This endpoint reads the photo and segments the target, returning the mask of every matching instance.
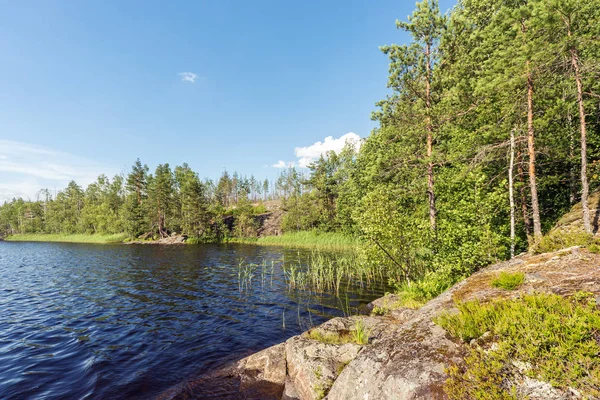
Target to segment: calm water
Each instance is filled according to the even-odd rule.
[[[0,242],[0,398],[70,399],[91,398],[148,398],[214,367],[279,342],[333,316],[342,315],[347,302],[354,307],[376,298],[382,293],[356,289],[341,294],[342,300],[330,295],[288,290],[279,264],[263,279],[259,271],[247,289],[240,290],[238,282],[238,265],[240,258],[256,263],[269,260],[298,258],[298,251],[284,249],[241,245],[212,245],[179,247]]]

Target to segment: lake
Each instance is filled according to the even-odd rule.
[[[280,260],[299,259],[306,250],[233,244],[221,245],[160,246],[148,245],[102,245],[0,242],[0,398],[70,399],[93,398],[149,398],[212,369],[282,341],[332,317],[341,315],[382,295],[382,290],[367,289],[352,285],[337,296],[287,287]],[[240,283],[238,272],[240,261],[267,265]]]

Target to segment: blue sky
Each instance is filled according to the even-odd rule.
[[[70,178],[85,186],[101,172],[111,175],[126,171],[137,157],[152,168],[165,161],[174,166],[186,162],[203,177],[217,178],[224,169],[268,178],[278,173],[275,164],[301,161],[294,150],[302,147],[305,154],[314,154],[350,132],[365,138],[374,126],[369,117],[376,101],[386,96],[387,58],[377,49],[380,45],[406,42],[409,38],[395,27],[395,19],[406,19],[414,7],[414,1],[365,0],[299,1],[270,0],[152,1],[0,1],[0,201],[15,195],[32,197],[39,188],[61,189]],[[442,10],[450,8],[454,0],[440,1]],[[331,136],[328,145],[313,146]]]

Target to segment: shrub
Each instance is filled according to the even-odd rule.
[[[512,273],[505,272],[501,272],[498,277],[492,280],[491,285],[494,287],[503,289],[508,290],[515,290],[524,282],[525,276],[522,272]]]
[[[587,247],[590,252],[593,253],[597,254],[600,253],[600,245],[593,243]]]
[[[516,394],[501,383],[511,381],[510,377],[516,373],[513,361],[519,361],[528,366],[527,370],[521,372],[532,378],[543,380],[560,389],[575,388],[585,397],[596,398],[600,395],[600,344],[597,339],[600,334],[600,312],[597,308],[592,293],[578,293],[570,299],[551,294],[528,295],[518,299],[497,301],[486,304],[471,302],[457,304],[459,314],[444,314],[434,320],[450,333],[466,342],[479,338],[488,331],[497,343],[489,349],[472,348],[463,365],[455,365],[446,369],[449,377],[444,388],[451,399],[475,398],[480,399],[514,399]]]
[[[396,293],[402,298],[397,306],[417,309],[446,290],[453,285],[464,278],[467,274],[457,270],[449,266],[445,266],[434,272],[427,273],[423,278],[409,285],[405,284],[399,285],[390,280],[391,285],[395,286]]]
[[[578,230],[554,230],[549,233],[540,240],[540,241],[533,249],[535,253],[542,253],[551,252],[574,246],[588,246],[594,243],[594,236]]]

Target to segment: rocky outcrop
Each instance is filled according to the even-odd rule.
[[[262,351],[209,375],[188,384],[175,395],[164,398],[204,398],[313,400],[323,398],[334,400],[359,399],[445,399],[443,386],[447,376],[445,370],[451,363],[461,363],[469,346],[450,336],[432,320],[442,312],[455,312],[455,301],[484,300],[518,297],[525,293],[544,292],[568,296],[580,290],[593,293],[600,304],[600,256],[577,246],[552,253],[524,256],[488,267],[459,283],[418,310],[412,310],[399,307],[398,298],[391,296],[377,300],[367,307],[372,312],[376,310],[384,315],[335,318],[285,342]],[[562,392],[545,383],[523,376],[515,383],[516,392],[523,398],[536,399],[565,399],[578,398],[575,391]],[[516,290],[508,291],[493,287],[490,282],[500,271],[525,273],[525,282]],[[356,329],[360,324],[368,334],[368,343],[358,344],[355,339]]]
[[[579,248],[570,248],[553,253],[534,256],[525,256],[489,267],[453,287],[414,313],[410,319],[394,330],[386,330],[382,340],[364,348],[359,355],[340,375],[329,392],[328,399],[428,399],[445,398],[442,387],[446,378],[445,369],[449,364],[461,362],[465,349],[464,345],[449,337],[445,331],[431,321],[441,312],[454,311],[454,302],[477,299],[483,301],[506,297],[516,297],[526,293],[544,292],[562,295],[569,295],[582,290],[600,295],[600,256]],[[490,282],[500,271],[513,272],[520,271],[525,273],[526,281],[518,290],[508,291],[491,287]],[[546,399],[549,392],[546,383],[524,379],[517,388],[518,392],[527,393],[529,399]],[[572,394],[553,391],[554,398],[570,399]]]

